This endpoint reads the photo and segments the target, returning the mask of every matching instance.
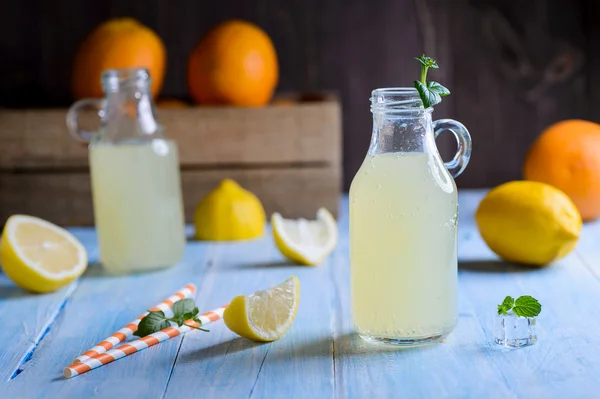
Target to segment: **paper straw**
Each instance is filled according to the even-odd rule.
[[[149,312],[146,312],[110,336],[106,338],[95,346],[78,357],[73,362],[72,364],[79,363],[104,353],[128,338],[136,331],[140,322]],[[196,285],[189,283],[171,296],[150,309],[150,311],[156,311],[160,310],[165,311],[171,307],[176,302],[182,299],[193,297],[196,291]]]
[[[157,344],[192,330],[189,326],[184,325],[180,327],[169,327],[157,332],[125,344],[89,359],[71,365],[65,368],[63,372],[66,378],[70,378],[89,371]],[[205,313],[198,317],[202,323],[201,325],[192,320],[187,320],[186,323],[197,327],[204,326],[210,323],[221,319],[226,306],[222,306],[212,311]]]

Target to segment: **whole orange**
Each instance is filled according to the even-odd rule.
[[[148,69],[152,80],[151,91],[154,97],[159,93],[164,79],[166,58],[164,45],[155,32],[132,18],[118,18],[109,20],[103,23],[90,33],[78,50],[75,57],[72,74],[72,92],[76,99],[91,97],[102,97],[101,74],[105,69],[144,67]]]
[[[188,63],[188,83],[191,97],[199,104],[226,104],[240,106],[261,106],[269,103],[278,81],[278,64],[276,52],[272,42],[268,35],[259,27],[251,23],[238,20],[232,20],[223,23],[209,31],[198,43],[190,55]]]
[[[545,130],[536,140],[531,147],[526,157],[524,165],[524,177],[528,180],[538,181],[550,184],[566,193],[572,200],[578,208],[583,220],[590,220],[600,216],[600,125],[589,121],[579,120],[565,120],[552,125]]]

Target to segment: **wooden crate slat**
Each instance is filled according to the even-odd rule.
[[[243,108],[225,107],[215,108],[193,107],[182,109],[164,109],[158,111],[159,122],[164,126],[169,137],[178,141],[181,165],[254,164],[341,163],[341,119],[339,102],[330,100],[282,106],[271,106],[260,108]],[[87,146],[74,141],[67,132],[65,122],[66,109],[26,110],[5,110],[0,110],[0,146],[2,153],[0,168],[5,170],[35,168],[87,167]]]
[[[223,179],[232,178],[246,188],[253,192],[261,199],[268,215],[275,211],[280,212],[286,217],[297,217],[314,218],[317,209],[321,206],[325,207],[337,216],[339,197],[341,186],[341,168],[339,164],[323,167],[219,170],[183,170],[182,175],[182,183],[187,222],[193,219],[193,211],[197,202]],[[16,213],[24,213],[40,217],[61,225],[93,225],[93,212],[89,174],[85,173],[56,173],[0,173],[0,224],[4,223],[9,216]]]

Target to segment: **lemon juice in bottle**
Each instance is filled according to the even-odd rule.
[[[423,109],[415,89],[378,89],[372,93],[374,125],[371,143],[367,156],[352,182],[349,195],[352,316],[356,330],[365,340],[403,345],[414,345],[437,342],[452,331],[457,321],[457,189],[451,174],[458,175],[465,168],[470,152],[470,139],[464,126],[452,120],[431,121],[432,108]],[[436,149],[434,136],[444,130],[452,130],[460,141],[459,152],[453,161],[445,165]]]
[[[102,263],[108,268],[115,272],[139,271],[166,266],[176,263],[182,254],[185,244],[178,159],[176,146],[171,140],[155,139],[145,143],[123,144],[96,144],[90,150],[90,162],[95,222],[97,229]]]
[[[155,120],[153,101],[149,93],[150,78],[145,68],[124,70],[108,70],[101,76],[106,97],[103,101],[90,99],[82,100],[72,106],[67,116],[67,124],[71,132],[80,138],[87,133],[80,130],[77,124],[77,113],[84,107],[96,106],[102,113],[102,128],[94,134],[89,147],[89,156],[94,214],[102,266],[114,273],[125,273],[146,271],[171,266],[177,263],[183,254],[186,241],[177,145],[166,138],[162,128]]]

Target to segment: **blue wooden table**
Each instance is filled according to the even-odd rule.
[[[587,224],[575,252],[545,269],[527,269],[502,262],[483,244],[472,218],[483,191],[462,191],[460,197],[459,244],[459,324],[444,343],[422,348],[401,349],[364,343],[353,333],[350,313],[347,204],[344,200],[340,220],[340,241],[336,250],[323,265],[313,268],[290,265],[276,250],[270,234],[259,240],[239,243],[189,243],[183,261],[167,271],[116,278],[108,275],[93,265],[80,280],[55,293],[37,296],[22,291],[2,275],[0,282],[0,398],[8,398],[234,398],[515,398],[600,398],[600,222]],[[225,304],[233,297],[279,283],[292,274],[301,280],[301,300],[296,322],[281,340],[262,345],[237,337],[221,323],[210,324],[210,333],[192,332],[69,380],[62,378],[62,369],[75,357],[190,281],[198,286],[197,302],[203,311]],[[507,295],[534,295],[544,306],[538,321],[538,344],[525,348],[508,350],[493,343],[493,322],[497,304]],[[88,249],[92,260],[98,256],[92,229],[72,229]]]

